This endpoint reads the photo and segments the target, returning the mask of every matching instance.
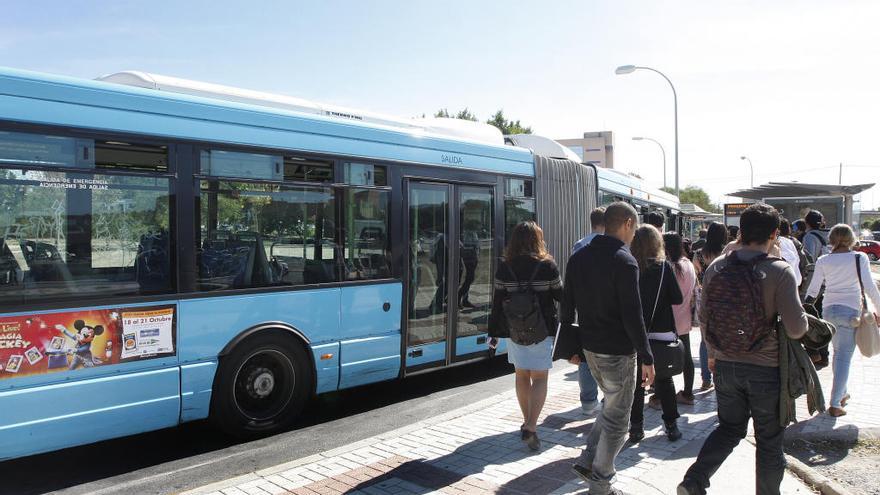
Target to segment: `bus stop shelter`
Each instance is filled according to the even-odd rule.
[[[854,214],[854,196],[874,186],[875,184],[844,185],[838,184],[813,184],[794,182],[770,182],[763,185],[730,193],[730,196],[740,197],[746,200],[762,201],[773,206],[782,212],[784,216],[792,221],[803,217],[811,209],[821,210],[826,219],[826,224],[845,223],[852,225],[858,221]]]

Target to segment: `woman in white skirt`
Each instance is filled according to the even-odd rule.
[[[540,450],[540,441],[536,433],[537,421],[546,399],[548,372],[552,365],[551,353],[558,322],[556,303],[562,298],[562,285],[557,265],[547,251],[542,230],[534,221],[517,224],[506,247],[503,261],[496,270],[492,311],[490,319],[489,336],[495,338],[508,338],[508,361],[515,366],[517,396],[524,420],[521,430],[522,438],[532,450]],[[507,320],[502,308],[511,293],[519,291],[527,285],[537,298],[548,335],[538,343],[527,345],[516,344],[510,337]]]

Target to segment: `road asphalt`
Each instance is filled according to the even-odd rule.
[[[55,493],[67,495],[88,494],[169,494],[201,486],[215,481],[273,466],[283,462],[340,447],[423,420],[513,388],[512,367],[502,358],[412,377],[401,381],[386,382],[321,396],[306,409],[297,425],[290,431],[259,440],[242,443],[223,435],[206,422],[195,422],[178,427],[0,463],[3,482],[0,486],[0,493],[17,495]]]

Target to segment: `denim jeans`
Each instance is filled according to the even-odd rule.
[[[576,463],[593,471],[589,485],[589,493],[595,495],[606,495],[610,490],[612,481],[616,473],[614,465],[616,457],[625,443],[628,431],[635,381],[635,371],[636,360],[635,355],[626,356],[599,354],[585,351],[586,357],[595,379],[604,396],[605,401],[601,413],[595,422],[587,438],[587,445]]]
[[[753,420],[755,431],[757,453],[756,458],[756,495],[778,495],[786,464],[783,449],[783,439],[785,428],[779,425],[780,373],[778,368],[717,360],[715,379],[719,426],[708,436],[694,464],[690,467],[685,476],[700,485],[703,490],[709,487],[709,480],[737,445],[746,436],[750,415]]]
[[[708,366],[708,353],[706,345],[704,340],[701,340],[699,350],[699,359],[701,370],[701,376],[703,381],[711,383],[712,377],[711,373]]]
[[[833,379],[830,406],[841,408],[841,400],[847,392],[847,385],[852,357],[856,348],[855,335],[857,324],[857,319],[860,315],[860,311],[844,305],[832,305],[825,308],[823,314],[824,318],[836,326],[836,331],[832,339],[834,353],[832,365]]]
[[[580,401],[582,405],[594,403],[598,402],[598,386],[592,374],[588,362],[581,362],[578,367],[578,379],[580,390]]]

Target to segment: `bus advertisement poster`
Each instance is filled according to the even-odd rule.
[[[22,376],[37,375],[103,366],[159,357],[174,355],[176,338],[175,305],[120,308],[43,313],[0,318],[0,380]]]

